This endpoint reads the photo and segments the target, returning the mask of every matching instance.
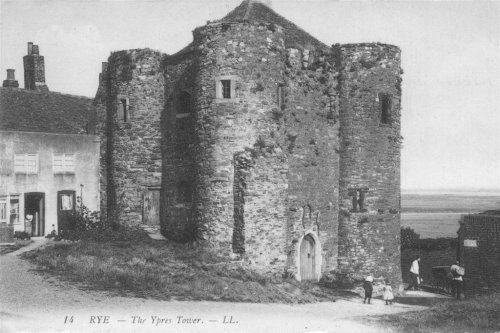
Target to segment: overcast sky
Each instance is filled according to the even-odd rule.
[[[500,1],[480,2],[389,2],[302,0],[274,0],[265,2],[277,12],[298,25],[325,43],[383,42],[398,45],[402,50],[402,64],[404,71],[402,113],[402,134],[404,138],[402,157],[402,189],[479,188],[500,189]],[[200,1],[196,0],[131,1],[111,0],[65,0],[19,0],[11,1],[1,0],[0,78],[5,80],[7,68],[15,68],[20,87],[24,86],[22,62],[29,40],[40,46],[40,54],[45,56],[46,82],[50,90],[93,97],[96,91],[101,64],[115,50],[149,47],[168,53],[176,52],[192,40],[192,30],[210,20],[221,18],[242,1],[235,0]]]

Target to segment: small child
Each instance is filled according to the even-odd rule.
[[[373,290],[373,278],[372,276],[368,276],[365,280],[363,286],[365,293],[364,303],[365,305],[368,300],[368,304],[370,304]]]
[[[390,281],[386,280],[385,282],[383,298],[386,302],[386,305],[392,305],[392,304],[394,297],[391,285],[390,286]]]

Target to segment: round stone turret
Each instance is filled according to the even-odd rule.
[[[104,92],[106,107],[105,129],[102,134],[106,139],[106,152],[105,150],[107,210],[108,219],[126,225],[151,224],[155,222],[144,221],[149,215],[144,213],[145,198],[152,197],[147,203],[146,209],[159,211],[159,195],[161,179],[161,143],[160,120],[164,104],[163,95],[164,84],[161,63],[162,53],[148,49],[138,49],[115,52],[111,54],[107,64],[103,63]]]
[[[234,200],[235,156],[263,141],[271,147],[276,146],[275,142],[280,139],[278,122],[271,120],[277,107],[277,94],[279,85],[283,83],[285,49],[282,28],[273,24],[242,22],[217,22],[194,30],[193,61],[187,56],[183,61],[175,57],[166,60],[166,76],[174,82],[167,90],[168,99],[172,101],[167,103],[164,141],[178,142],[164,152],[164,193],[162,213],[162,229],[165,236],[176,240],[185,241],[199,240],[220,248],[227,253],[232,251],[234,227]],[[192,109],[188,112],[184,111],[186,97],[191,101]],[[182,195],[190,192],[189,198]]]
[[[333,49],[340,69],[339,83],[340,87],[340,143],[339,226],[339,270],[357,275],[359,279],[369,275],[388,277],[394,286],[399,288],[401,284],[400,257],[400,157],[401,143],[400,126],[401,84],[400,49],[396,46],[375,43],[364,44],[334,45]]]

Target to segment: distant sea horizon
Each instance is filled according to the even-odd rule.
[[[488,189],[411,189],[403,190],[401,204],[402,209],[401,224],[404,227],[410,227],[416,231],[422,238],[455,237],[459,226],[458,222],[463,214],[473,214],[491,210],[500,210],[500,190]]]
[[[500,189],[492,188],[485,189],[481,188],[470,188],[458,189],[448,188],[428,189],[402,188],[401,193],[405,195],[441,195],[448,194],[453,195],[476,196],[500,196]]]

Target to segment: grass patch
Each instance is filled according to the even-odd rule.
[[[8,253],[13,252],[27,245],[33,241],[30,240],[14,240],[14,243],[16,244],[10,245],[4,245],[0,246],[0,255],[3,255]]]
[[[414,312],[410,312],[384,316],[380,318],[380,323],[384,325],[392,328],[398,332],[420,333],[441,332],[495,332],[500,331],[500,293],[486,296],[480,296],[470,299],[461,301],[453,300],[447,300],[433,306],[427,310]]]
[[[85,240],[74,243],[56,243],[52,246],[24,254],[23,257],[33,262],[42,270],[73,282],[80,282],[83,288],[113,291],[123,295],[161,299],[202,300],[244,302],[274,302],[297,303],[323,301],[332,301],[347,294],[314,284],[300,283],[293,280],[267,276],[253,270],[243,262],[238,261],[228,262],[214,253],[198,248],[193,248],[186,245],[154,241],[145,236],[140,238],[136,233],[134,242],[116,240],[104,242]]]

